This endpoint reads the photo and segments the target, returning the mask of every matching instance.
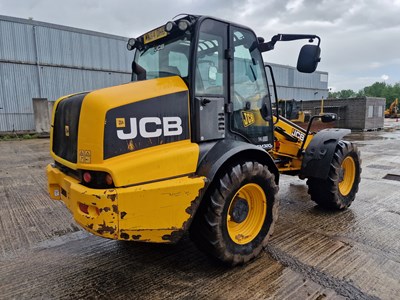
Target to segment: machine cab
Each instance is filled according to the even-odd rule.
[[[132,80],[137,81],[169,76],[180,76],[188,87],[190,98],[191,134],[192,140],[196,143],[227,138],[250,142],[266,149],[272,148],[273,140],[273,130],[271,110],[271,104],[264,66],[257,38],[252,29],[208,17],[186,16],[176,21],[172,21],[136,39],[131,39],[128,43],[128,48],[136,49],[135,56],[132,66]]]

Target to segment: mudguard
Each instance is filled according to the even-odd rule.
[[[330,165],[334,155],[336,147],[339,141],[342,137],[351,133],[351,129],[325,129],[318,132],[313,138],[309,144],[305,152],[304,157],[302,161],[302,165],[299,176],[301,178],[309,178],[309,177],[322,179],[326,179],[329,173]]]
[[[268,166],[270,172],[274,174],[276,184],[279,184],[279,172],[272,158],[269,153],[260,147],[255,146],[255,145],[239,141],[231,140],[222,140],[217,142],[200,144],[200,158],[196,175],[205,176],[210,184],[217,173],[224,165],[233,161],[246,160],[256,160]]]

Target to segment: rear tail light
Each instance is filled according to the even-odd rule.
[[[97,171],[82,171],[81,179],[81,183],[86,186],[92,188],[96,188],[103,189],[112,188],[114,187],[114,183],[111,175],[105,172]]]
[[[78,202],[79,208],[80,211],[84,214],[94,217],[98,216],[100,213],[98,208],[94,206],[90,206],[80,202]]]
[[[92,177],[90,173],[91,172],[84,172],[83,175],[83,181],[86,183],[90,183],[92,181]]]
[[[113,185],[113,180],[110,174],[107,174],[105,177],[105,183],[110,186]]]
[[[278,152],[279,152],[280,147],[280,143],[277,139],[275,142],[275,151]]]
[[[79,207],[80,211],[84,213],[85,214],[89,214],[89,206],[85,204],[79,202]]]

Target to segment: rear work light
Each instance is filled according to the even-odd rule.
[[[88,171],[82,170],[81,173],[81,183],[86,186],[91,188],[104,189],[116,187],[114,185],[114,183],[111,175],[106,172],[96,171]]]

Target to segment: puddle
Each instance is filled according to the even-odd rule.
[[[384,179],[396,181],[400,181],[400,175],[392,174],[387,174],[382,178]]]
[[[372,132],[354,132],[349,135],[344,137],[345,140],[354,141],[365,141],[384,140],[399,140],[400,138],[400,132],[393,132],[389,133],[380,131],[376,131]]]
[[[372,164],[367,166],[369,168],[373,168],[383,170],[390,170],[396,168],[392,166],[380,165],[376,164]]]

